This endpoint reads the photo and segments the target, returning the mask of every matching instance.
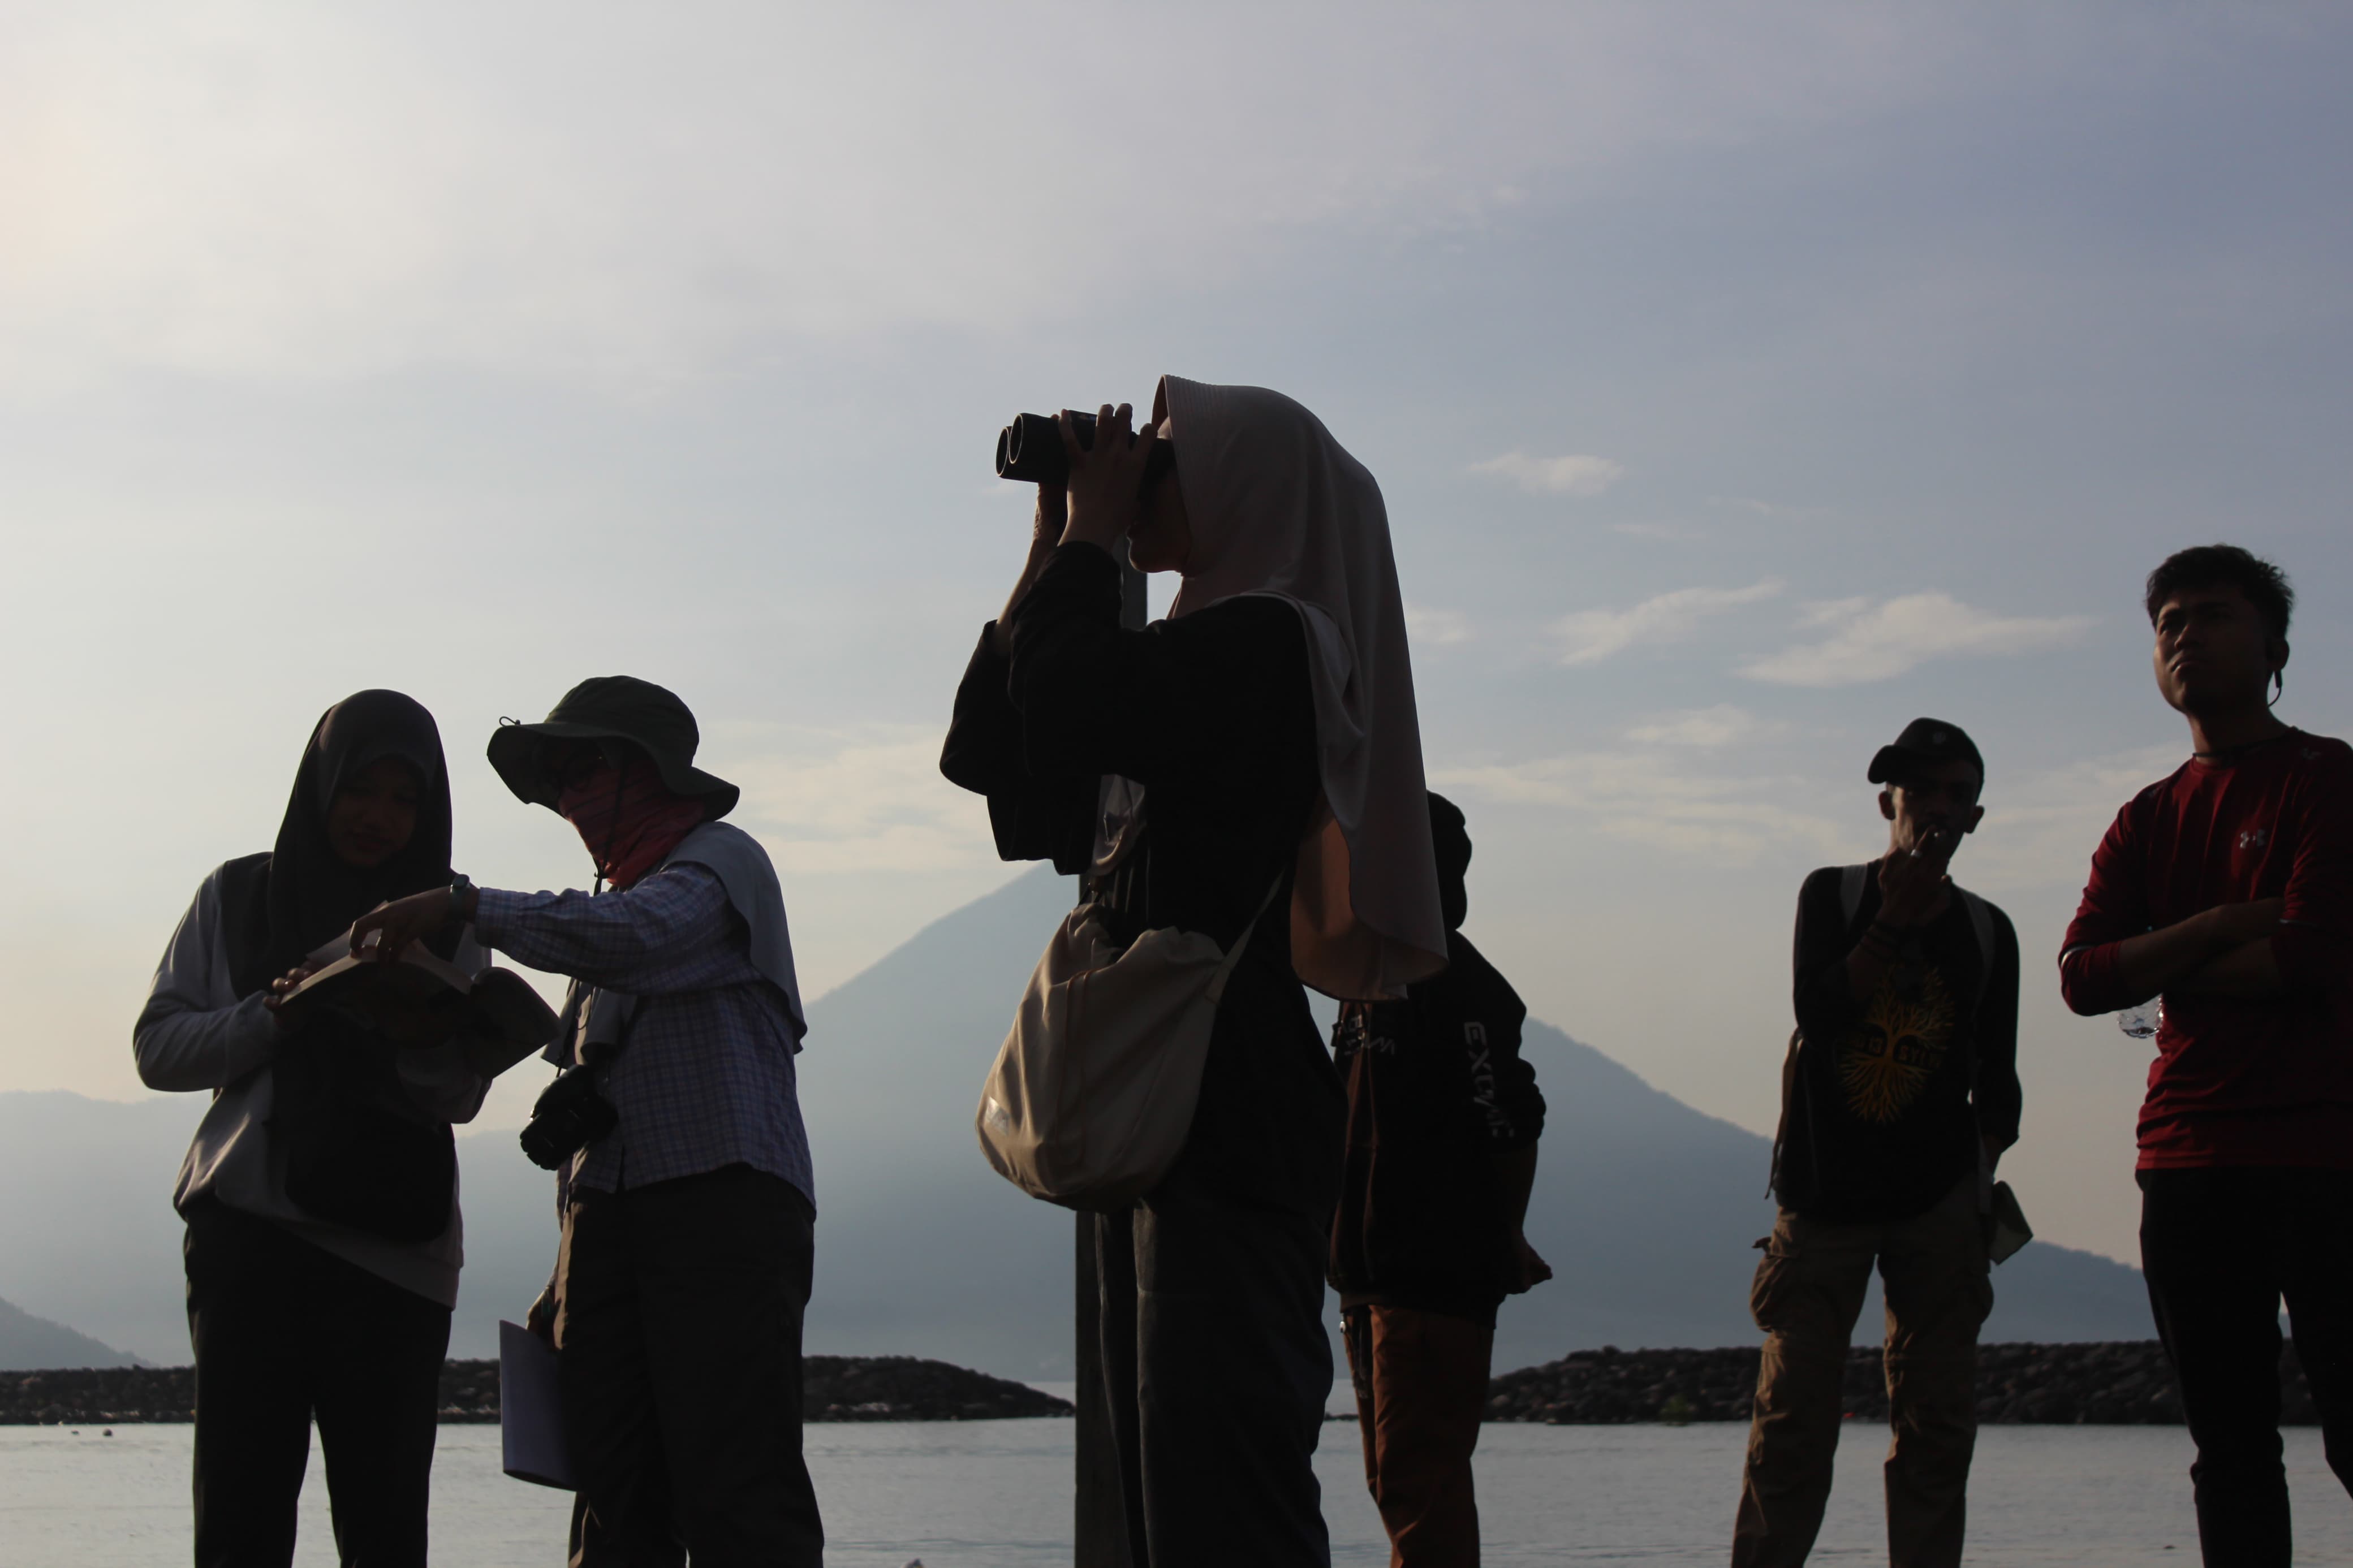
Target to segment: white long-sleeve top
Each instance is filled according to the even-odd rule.
[[[141,1079],[153,1089],[184,1092],[209,1090],[215,1097],[183,1162],[173,1197],[176,1210],[203,1195],[286,1226],[305,1239],[404,1289],[454,1307],[463,1258],[461,1214],[454,1184],[448,1226],[427,1243],[403,1244],[310,1216],[287,1196],[283,1156],[272,1151],[268,1127],[273,1101],[272,1059],[280,1034],[259,993],[239,1002],[232,986],[225,937],[221,872],[217,868],[201,885],[165,950],[134,1033],[134,1053]],[[465,1067],[456,1045],[401,1052],[397,1071],[421,1110],[456,1125],[470,1121],[482,1105],[490,1082]],[[471,973],[488,960],[470,927],[462,934],[452,963]]]

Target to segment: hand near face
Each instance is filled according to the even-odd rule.
[[[1881,920],[1902,929],[1923,925],[1941,910],[1949,887],[1948,866],[1960,837],[1947,828],[1930,829],[1912,849],[1893,851],[1882,861],[1878,879],[1882,897]]]
[[[1067,410],[1060,416],[1062,440],[1071,466],[1067,492],[1068,521],[1061,540],[1092,543],[1111,552],[1138,520],[1145,468],[1156,440],[1156,427],[1148,427],[1140,437],[1133,431],[1131,405],[1100,407],[1092,450],[1080,447]]]

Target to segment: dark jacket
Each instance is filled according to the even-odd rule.
[[[1493,1167],[1493,1156],[1526,1148],[1541,1136],[1546,1108],[1531,1067],[1519,1054],[1525,1007],[1507,982],[1458,931],[1449,934],[1449,968],[1411,986],[1403,1001],[1347,1006],[1335,1029],[1335,1058],[1346,1081],[1349,1108],[1342,1194],[1333,1229],[1329,1278],[1347,1306],[1367,1301],[1451,1313],[1491,1325],[1516,1267],[1512,1224]]]
[[[1093,544],[1062,545],[1012,615],[1010,658],[995,654],[985,631],[959,689],[941,769],[952,782],[987,796],[999,855],[1006,859],[1050,859],[1066,874],[1087,868],[1103,775],[1119,775],[1144,786],[1143,831],[1114,872],[1088,889],[1124,940],[1159,926],[1202,931],[1229,946],[1279,879],[1274,897],[1228,984],[1210,1041],[1195,1121],[1180,1164],[1228,1196],[1329,1218],[1335,1195],[1342,1105],[1340,1087],[1291,964],[1288,914],[1292,859],[1321,790],[1304,638],[1297,610],[1277,599],[1245,596],[1137,631],[1121,628],[1118,566]]]

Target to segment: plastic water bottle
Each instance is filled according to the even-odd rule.
[[[2162,1026],[2164,1020],[2163,1000],[2161,995],[2137,1005],[2122,1010],[2116,1016],[2119,1029],[2126,1036],[2137,1039],[2147,1039],[2155,1037]]]

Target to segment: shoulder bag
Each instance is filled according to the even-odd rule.
[[[1148,929],[1123,950],[1116,945],[1092,901],[1072,910],[1045,948],[983,1089],[975,1120],[982,1152],[996,1172],[1034,1196],[1078,1210],[1113,1212],[1128,1207],[1159,1183],[1176,1161],[1191,1126],[1216,1013],[1230,974],[1282,881],[1280,872],[1250,922],[1226,952],[1207,934],[1165,927]]]

